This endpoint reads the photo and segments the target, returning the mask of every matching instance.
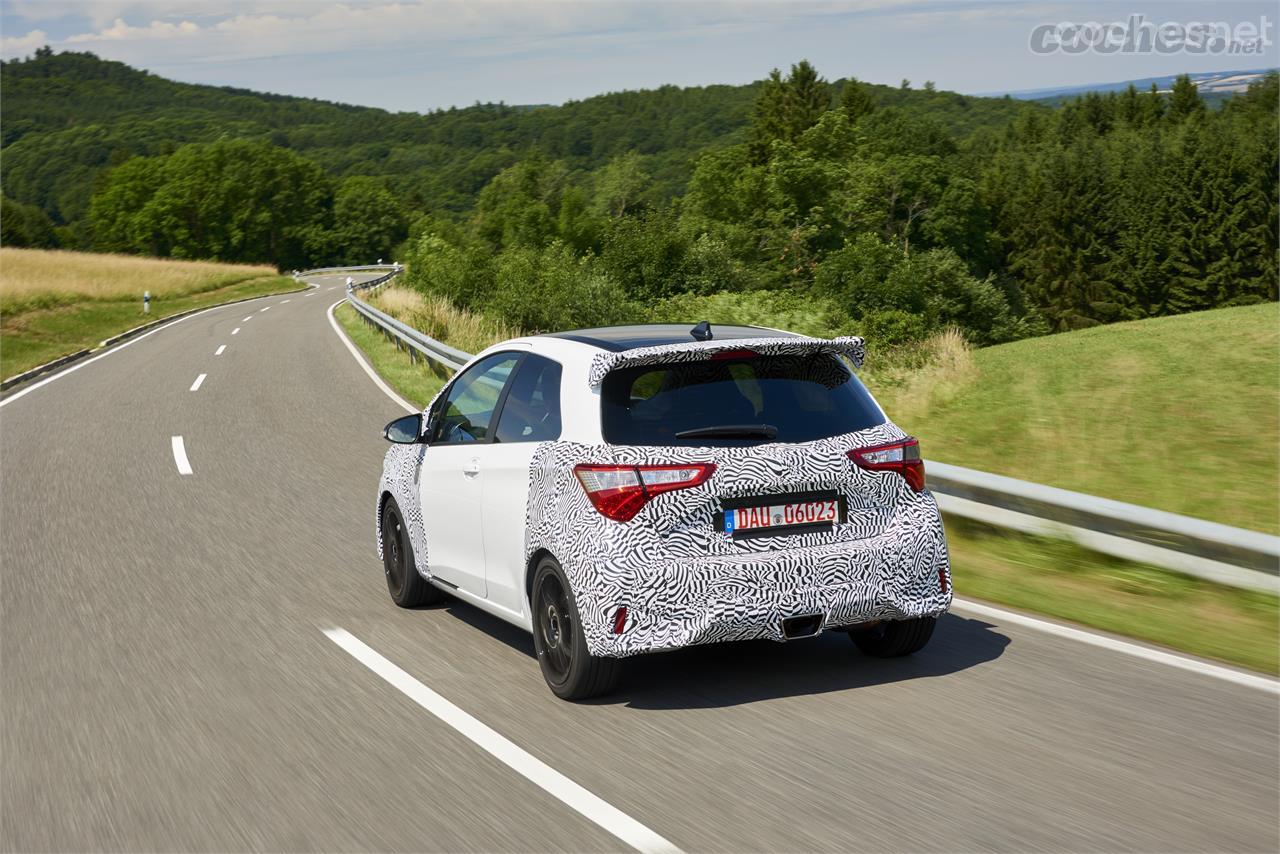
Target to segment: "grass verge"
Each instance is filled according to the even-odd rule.
[[[335,310],[335,317],[345,332],[368,359],[376,372],[399,394],[407,400],[420,408],[425,408],[448,378],[441,368],[433,369],[421,360],[415,363],[411,361],[408,355],[386,339],[381,333],[371,328],[349,303],[344,303]]]
[[[1280,670],[1280,608],[1274,596],[1217,585],[1151,567],[1110,558],[1063,541],[1021,535],[948,516],[946,523],[957,594],[1039,613],[1274,675]]]

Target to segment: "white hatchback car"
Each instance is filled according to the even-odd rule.
[[[611,691],[624,656],[709,642],[759,638],[788,641],[832,629],[848,631],[861,650],[875,656],[901,656],[922,649],[951,600],[948,552],[937,504],[926,490],[918,443],[890,422],[854,373],[864,354],[861,338],[817,339],[753,327],[696,325],[648,325],[590,329],[510,340],[485,350],[454,377],[425,411],[387,424],[388,451],[377,497],[377,540],[391,596],[401,607],[429,604],[447,593],[532,632],[541,669],[554,694],[576,700]]]

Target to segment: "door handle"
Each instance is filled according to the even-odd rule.
[[[479,462],[478,458],[472,458],[467,463],[463,470],[463,475],[469,478],[478,476],[480,472]]]

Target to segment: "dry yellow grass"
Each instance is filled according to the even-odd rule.
[[[0,310],[10,313],[89,301],[135,298],[141,301],[143,292],[149,290],[154,298],[187,295],[215,289],[253,279],[278,275],[272,267],[155,259],[130,256],[13,248],[1,248],[0,253]]]
[[[861,376],[880,401],[900,423],[909,423],[925,416],[932,406],[948,401],[965,388],[978,376],[972,349],[959,330],[952,328],[932,336],[924,341],[891,349],[879,354],[869,354]]]
[[[443,297],[425,297],[416,290],[390,286],[373,296],[371,302],[381,310],[431,337],[467,352],[475,353],[495,343],[522,335],[520,331],[491,318],[474,314],[458,308]]]

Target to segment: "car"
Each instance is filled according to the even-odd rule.
[[[542,674],[554,695],[575,701],[613,691],[625,657],[699,644],[754,639],[792,641],[832,630],[846,632],[866,655],[903,656],[924,648],[952,597],[947,545],[937,504],[927,489],[919,442],[891,422],[855,374],[865,352],[860,337],[822,339],[756,327],[703,323],[605,327],[523,337],[491,346],[464,365],[424,411],[387,424],[388,450],[376,498],[376,537],[390,595],[397,606],[418,607],[452,596],[531,632]]]

